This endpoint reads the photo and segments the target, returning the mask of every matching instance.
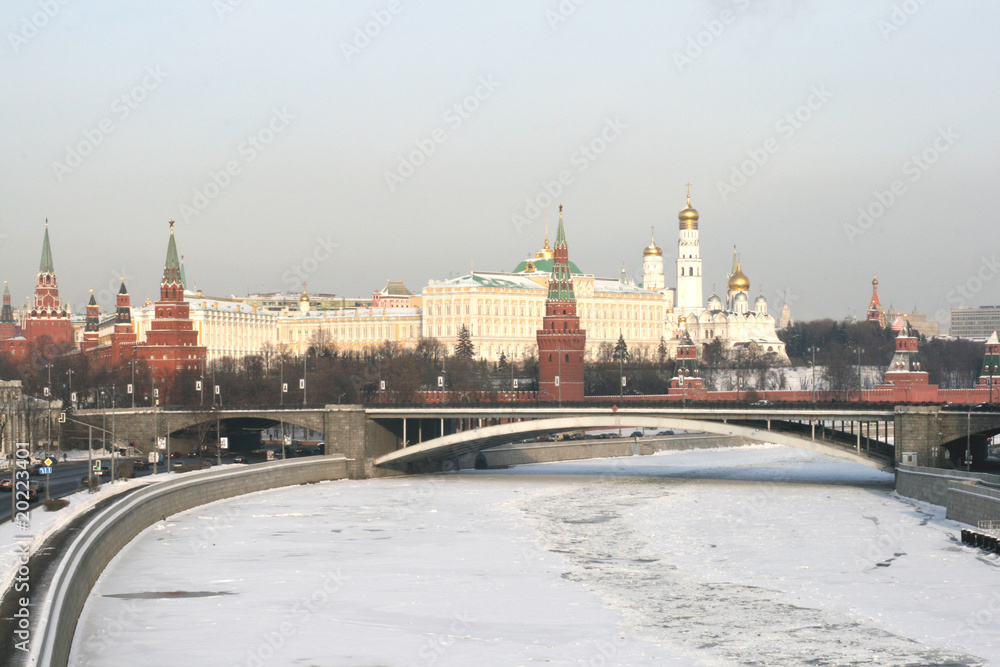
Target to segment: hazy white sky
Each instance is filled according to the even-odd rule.
[[[171,217],[190,282],[212,296],[300,288],[349,296],[366,296],[392,278],[413,289],[469,270],[509,270],[542,242],[544,219],[529,202],[563,203],[571,257],[584,271],[614,277],[622,266],[641,279],[641,254],[653,225],[673,279],[678,215],[688,181],[699,213],[707,299],[715,282],[723,290],[735,243],[755,294],[761,284],[775,310],[786,293],[796,319],[863,314],[877,271],[884,303],[933,314],[950,306],[1000,303],[995,221],[1000,199],[993,164],[999,151],[1000,5],[980,2],[729,0],[706,2],[448,2],[108,1],[10,0],[0,5],[0,66],[6,99],[0,107],[0,266],[18,305],[32,292],[46,216],[62,292],[79,311],[92,287],[106,308],[123,274],[136,302],[157,293]]]

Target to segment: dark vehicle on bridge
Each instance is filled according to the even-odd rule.
[[[150,464],[148,460],[142,459],[135,459],[133,465],[133,470],[150,470]]]
[[[242,455],[237,455],[233,457],[233,463],[242,464],[248,463],[248,460],[246,456]]]

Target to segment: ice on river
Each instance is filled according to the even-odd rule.
[[[1000,590],[997,558],[960,545],[958,524],[944,519],[942,509],[894,496],[891,475],[828,457],[772,445],[525,466],[502,471],[325,483],[264,492],[212,504],[173,516],[145,531],[114,560],[98,582],[78,627],[72,660],[73,665],[593,665],[1000,665]]]

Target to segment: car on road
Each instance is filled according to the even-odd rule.
[[[639,437],[643,437],[644,435],[642,431],[633,431],[630,435],[630,437],[638,438]]]
[[[44,493],[46,488],[44,484],[39,482],[30,482],[28,489],[28,502],[35,502],[40,499],[40,495]]]
[[[657,433],[658,436],[670,436],[674,435],[674,431],[672,430],[662,430]]]
[[[761,399],[761,400],[754,401],[751,405],[756,406],[770,406],[771,402],[770,401],[765,399]]]
[[[150,470],[150,464],[148,460],[139,458],[133,461],[133,470]]]
[[[171,459],[182,458],[183,456],[184,455],[180,452],[175,452],[177,451],[170,453],[170,457]]]
[[[248,463],[246,456],[242,455],[235,455],[232,460],[233,463],[243,464]]]
[[[7,492],[11,492],[13,488],[13,482],[11,478],[5,478],[0,481],[0,491]]]

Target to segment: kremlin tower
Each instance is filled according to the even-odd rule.
[[[993,385],[1000,387],[1000,349],[1000,338],[995,330],[986,342],[986,348],[982,371],[978,380],[979,387],[986,387],[990,389],[990,402],[993,402]]]
[[[146,335],[146,342],[135,347],[136,358],[146,361],[152,372],[154,385],[160,389],[159,398],[161,402],[169,396],[175,375],[182,370],[202,370],[207,355],[205,347],[198,344],[198,334],[190,318],[189,305],[184,296],[183,269],[178,255],[174,233],[174,222],[170,220],[170,235],[161,284],[160,299],[154,304],[154,318]],[[122,317],[120,310],[123,302],[120,298],[118,318]]]
[[[690,194],[690,184],[688,184],[687,205],[679,214],[679,227],[680,231],[678,243],[676,309],[678,316],[685,316],[692,312],[703,310],[702,289],[702,262],[700,256],[700,248],[698,226],[699,213],[691,207]]]
[[[873,321],[878,323],[880,327],[885,328],[887,324],[886,314],[882,308],[878,292],[878,284],[877,275],[872,280],[873,291],[866,317],[867,321]]]
[[[5,340],[13,338],[17,335],[17,329],[13,314],[13,310],[11,304],[11,297],[8,285],[5,281],[5,286],[3,294],[3,298],[2,313],[0,313],[0,340]]]
[[[536,333],[539,363],[538,378],[538,400],[543,401],[582,401],[584,397],[584,360],[586,332],[580,328],[580,319],[578,315],[562,214],[561,204],[556,242],[553,251],[553,266],[550,278],[542,329]]]
[[[99,308],[94,296],[92,289],[86,312],[86,321],[82,340],[80,346],[80,350],[84,353],[95,348],[99,345],[99,329],[100,325]]]
[[[47,344],[62,345],[68,348],[73,342],[72,328],[70,315],[66,308],[62,307],[58,290],[58,283],[53,263],[48,230],[48,220],[46,223],[40,267],[37,275],[35,292],[30,309],[23,319],[23,334],[29,343],[37,347],[43,347]]]

